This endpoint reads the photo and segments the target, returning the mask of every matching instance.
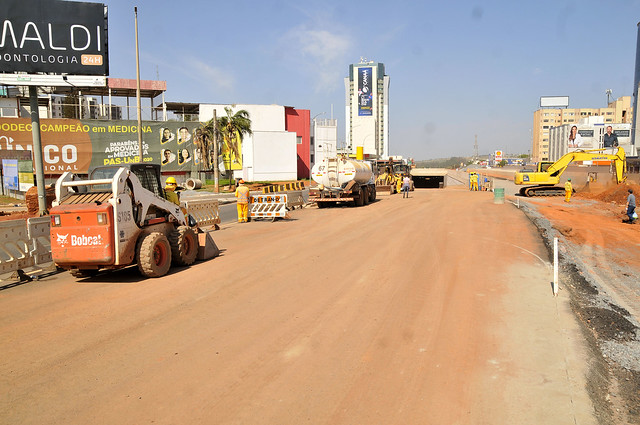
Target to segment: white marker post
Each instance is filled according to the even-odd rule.
[[[558,239],[556,236],[554,239],[554,271],[553,290],[554,296],[558,296]]]

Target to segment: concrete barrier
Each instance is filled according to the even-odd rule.
[[[216,199],[201,199],[195,198],[181,202],[186,209],[188,214],[192,216],[200,227],[213,226],[220,224],[219,209],[219,201]]]
[[[42,217],[40,218],[31,218],[27,220],[12,220],[0,222],[0,274],[12,272],[34,266],[46,264],[52,262],[50,238],[50,217]]]
[[[293,191],[289,192],[285,195],[287,200],[286,205],[287,209],[290,210],[295,209],[295,207],[302,207],[305,203],[302,191]]]

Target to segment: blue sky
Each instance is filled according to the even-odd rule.
[[[540,96],[569,95],[571,107],[606,107],[606,90],[611,88],[614,98],[632,95],[640,5],[640,0],[578,1],[565,0],[528,2],[512,1],[332,1],[301,2],[280,0],[218,2],[208,1],[142,0],[138,1],[106,0],[109,10],[110,77],[135,78],[134,6],[138,7],[141,78],[167,80],[166,100],[174,102],[276,104],[311,110],[311,116],[332,110],[339,123],[338,141],[344,141],[344,80],[350,63],[357,63],[361,57],[384,63],[390,79],[390,154],[421,159],[472,155],[476,133],[481,155],[500,149],[508,153],[526,153],[530,149],[533,112],[538,108]]]

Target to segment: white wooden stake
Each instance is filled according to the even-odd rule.
[[[558,239],[556,236],[554,239],[554,271],[553,290],[554,296],[558,296]]]

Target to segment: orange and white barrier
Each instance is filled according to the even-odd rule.
[[[263,218],[289,218],[287,208],[287,194],[274,194],[272,195],[254,195],[250,196],[250,215],[252,219]]]

